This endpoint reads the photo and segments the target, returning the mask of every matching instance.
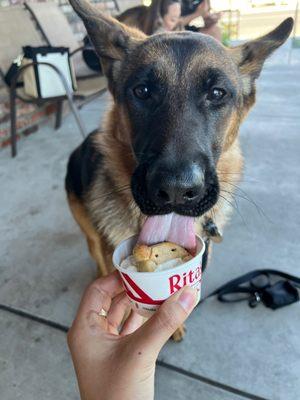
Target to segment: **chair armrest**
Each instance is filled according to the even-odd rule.
[[[53,69],[58,75],[63,85],[67,95],[68,99],[72,101],[73,93],[70,89],[68,84],[63,74],[60,70],[59,68],[52,64],[47,62],[33,62],[28,64],[27,64],[20,67],[15,75],[12,80],[10,88],[11,92],[14,92],[16,89],[16,85],[19,78],[22,74],[27,68],[32,67],[36,65],[44,65],[49,67]]]
[[[83,50],[85,46],[81,46],[77,48],[71,52],[70,53],[70,57],[72,57],[80,51],[82,51]]]
[[[70,107],[78,124],[80,130],[84,139],[86,136],[86,131],[76,106],[73,100],[73,93],[70,89],[68,84],[62,72],[57,67],[50,63],[46,62],[33,62],[23,66],[18,70],[16,74],[12,80],[12,84],[10,88],[10,94],[11,102],[12,104],[16,93],[16,84],[19,77],[27,68],[37,65],[44,65],[49,67],[53,69],[58,75],[63,85],[66,92],[66,96],[50,97],[49,100],[54,99],[67,97]]]

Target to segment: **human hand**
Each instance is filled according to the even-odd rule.
[[[202,16],[204,18],[209,12],[210,7],[208,2],[209,1],[205,0],[198,5],[194,12],[195,16]]]
[[[209,13],[205,18],[204,16],[204,20],[209,20],[215,23],[217,23],[220,19],[222,17],[222,13],[220,12],[216,13]]]
[[[73,324],[68,333],[68,343],[71,353],[82,400],[152,400],[154,395],[154,377],[156,360],[161,348],[178,327],[182,324],[194,308],[196,301],[196,290],[189,287],[184,287],[163,303],[157,312],[146,322],[142,325],[144,319],[137,314],[133,312],[121,328],[122,322],[130,309],[130,303],[124,291],[120,278],[116,272],[106,277],[98,279],[87,289],[83,297]],[[106,317],[98,315],[102,309],[107,313]]]

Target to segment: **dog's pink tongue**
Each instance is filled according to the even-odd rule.
[[[140,243],[151,245],[159,242],[168,241],[175,243],[193,252],[196,247],[195,222],[193,217],[187,217],[172,213],[165,215],[148,217],[141,230],[138,241]]]

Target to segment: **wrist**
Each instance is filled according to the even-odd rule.
[[[115,368],[111,368],[111,365],[106,366],[102,365],[94,368],[88,372],[84,369],[82,374],[77,374],[81,400],[142,400],[154,400],[154,382],[155,364],[148,367],[135,368],[132,364],[128,365],[120,360],[119,365]]]
[[[105,389],[102,395],[97,400],[140,400],[154,400],[154,373],[155,369],[154,368],[150,371],[139,371],[134,374],[127,376],[123,374],[119,379],[114,373],[110,380],[111,384],[105,384]]]

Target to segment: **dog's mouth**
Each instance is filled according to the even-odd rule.
[[[157,206],[151,199],[147,192],[144,176],[138,167],[132,177],[131,188],[134,199],[143,214],[148,215],[139,236],[139,242],[150,245],[165,241],[173,242],[193,252],[196,246],[196,242],[195,219],[211,209],[217,202],[219,194],[219,183],[216,175],[211,177],[206,186],[205,192],[202,198],[197,203],[189,204],[184,204]]]
[[[195,218],[186,216],[179,215],[174,213],[164,215],[148,216],[143,226],[138,239],[139,243],[150,245],[165,241],[169,241],[177,244],[185,248],[191,252],[195,252],[196,244]]]

